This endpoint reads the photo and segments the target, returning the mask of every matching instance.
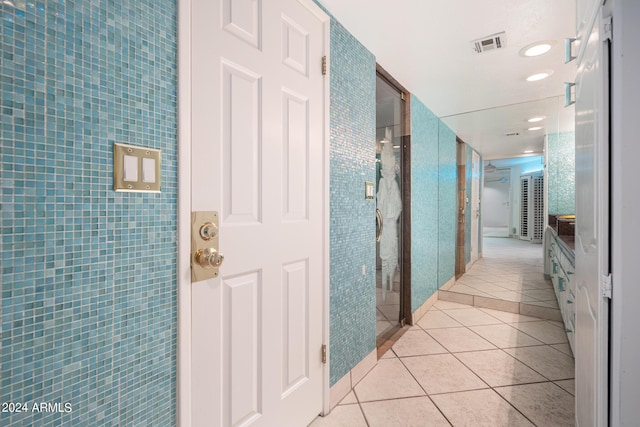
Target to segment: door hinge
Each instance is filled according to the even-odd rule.
[[[321,360],[323,364],[326,364],[327,362],[327,348],[326,344],[323,344],[321,350]]]
[[[327,59],[326,55],[322,57],[322,63],[321,67],[322,75],[326,75],[327,73]]]
[[[601,33],[602,33],[601,37],[602,41],[606,41],[607,40],[611,41],[612,39],[612,18],[613,17],[609,16],[602,19],[601,28]]]
[[[612,297],[612,281],[611,274],[607,274],[607,275],[602,276],[601,285],[601,293],[603,298],[606,298],[611,299]]]

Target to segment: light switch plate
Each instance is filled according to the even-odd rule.
[[[374,183],[370,181],[365,181],[365,199],[374,199]]]
[[[118,192],[150,192],[159,193],[161,190],[161,178],[160,174],[161,158],[161,151],[156,149],[127,145],[118,143],[114,143],[114,190]]]

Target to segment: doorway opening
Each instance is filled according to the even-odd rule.
[[[482,233],[483,237],[509,238],[513,221],[512,208],[511,167],[496,167],[489,161],[484,167],[483,214]]]
[[[534,243],[541,243],[544,227],[545,195],[543,174],[545,165],[543,156],[537,155],[525,157],[492,159],[483,162],[482,219],[482,238],[516,238]]]
[[[410,187],[409,176],[409,96],[407,91],[378,65],[377,67],[376,90],[376,176],[375,184],[376,216],[376,331],[378,355],[391,345],[398,333],[406,323],[411,324],[410,283],[410,224],[409,193]]]

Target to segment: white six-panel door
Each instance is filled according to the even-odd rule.
[[[608,424],[608,354],[609,300],[603,296],[603,283],[609,271],[609,153],[608,42],[602,37],[602,14],[598,13],[592,32],[587,31],[581,43],[586,44],[583,55],[579,59],[575,90],[576,102],[576,229],[575,250],[576,260],[575,331],[576,425],[581,426],[599,426]],[[575,325],[569,324],[571,330]]]
[[[324,155],[325,94],[320,62],[325,50],[325,15],[312,2],[292,0],[192,0],[191,5],[191,202],[193,211],[218,211],[220,250],[225,256],[219,277],[191,284],[191,420],[193,426],[306,426],[323,408],[323,367],[322,363],[325,194]]]

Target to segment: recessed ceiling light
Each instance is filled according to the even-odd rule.
[[[527,129],[530,131],[535,131],[540,130],[543,128],[540,126],[534,126],[536,127],[531,127]]]
[[[520,50],[520,55],[528,57],[538,56],[548,52],[556,42],[552,41],[539,41],[526,46]]]
[[[546,78],[553,74],[553,71],[549,70],[546,70],[530,75],[526,78],[527,81],[532,82],[541,80]]]
[[[525,150],[524,153],[527,154],[535,152],[532,150]]]
[[[533,117],[529,119],[528,118],[528,122],[533,123],[542,121],[546,117],[542,116],[536,116],[538,117]]]

